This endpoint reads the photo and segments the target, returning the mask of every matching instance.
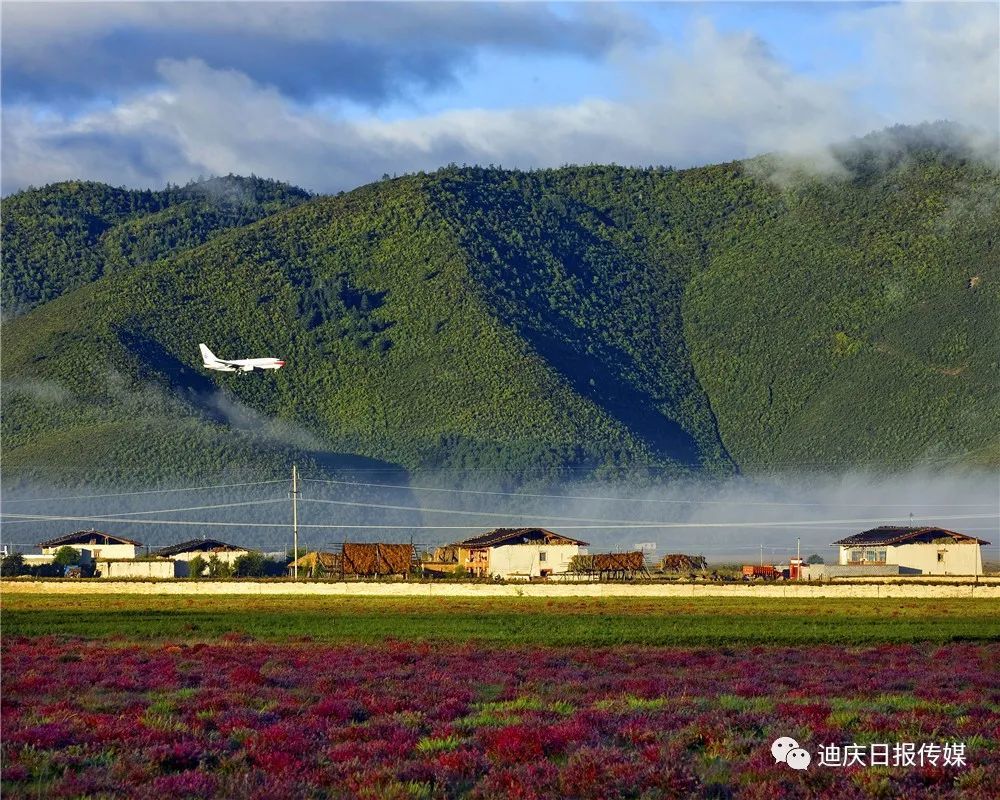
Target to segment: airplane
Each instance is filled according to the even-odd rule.
[[[203,360],[203,366],[208,369],[226,372],[251,372],[255,369],[268,370],[276,370],[284,366],[285,362],[274,358],[261,358],[230,360],[223,360],[216,357],[203,342],[199,346]]]

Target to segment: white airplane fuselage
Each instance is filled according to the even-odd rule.
[[[285,361],[274,358],[259,358],[226,360],[217,358],[203,342],[199,347],[202,355],[203,366],[208,369],[225,372],[251,372],[256,369],[265,370],[277,370],[284,366]]]

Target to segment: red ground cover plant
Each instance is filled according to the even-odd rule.
[[[2,790],[6,798],[321,798],[612,798],[735,797],[758,798],[997,798],[1000,790],[1000,645],[746,648],[482,648],[471,645],[388,644],[375,646],[325,646],[312,643],[264,644],[233,637],[216,644],[137,645],[44,639],[8,639],[3,648]],[[824,767],[815,762],[803,772],[774,761],[769,746],[777,736],[791,736],[813,754],[826,743],[964,742],[966,766],[884,767]]]

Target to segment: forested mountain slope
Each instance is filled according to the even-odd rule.
[[[223,229],[241,226],[308,199],[308,192],[275,181],[230,176],[195,182],[183,187],[169,187],[163,191],[129,190],[92,182],[66,182],[20,192],[4,199],[2,218],[2,302],[5,316],[24,312],[67,291],[95,280],[106,273],[149,262],[203,242]]]
[[[467,482],[513,486],[595,476],[650,480],[686,474],[864,466],[899,469],[918,463],[1000,463],[998,367],[1000,184],[997,172],[956,151],[928,146],[918,138],[887,155],[883,143],[862,141],[842,154],[843,171],[835,177],[788,176],[773,158],[687,170],[578,167],[532,172],[455,167],[366,186],[342,196],[317,198],[245,225],[171,247],[170,208],[137,213],[98,240],[140,242],[149,230],[149,247],[116,247],[123,264],[3,325],[4,477],[70,483],[124,480],[151,483],[225,474],[267,475],[296,461],[331,470],[357,464],[459,472]],[[200,368],[197,343],[205,340],[223,357],[275,355],[288,361],[280,372],[263,375],[208,374]],[[72,266],[52,283],[66,288],[95,276]],[[15,263],[34,263],[4,231]],[[13,296],[27,296],[14,279]]]

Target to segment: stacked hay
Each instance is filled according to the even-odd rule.
[[[601,572],[635,572],[644,570],[644,554],[640,551],[623,553],[593,554],[594,571]]]
[[[344,575],[371,576],[397,574],[405,575],[410,571],[413,557],[413,546],[408,544],[366,543],[345,543],[342,552],[342,567]]]
[[[707,568],[707,562],[704,556],[691,556],[683,554],[668,554],[663,557],[658,566],[661,571],[691,572],[703,570]]]

